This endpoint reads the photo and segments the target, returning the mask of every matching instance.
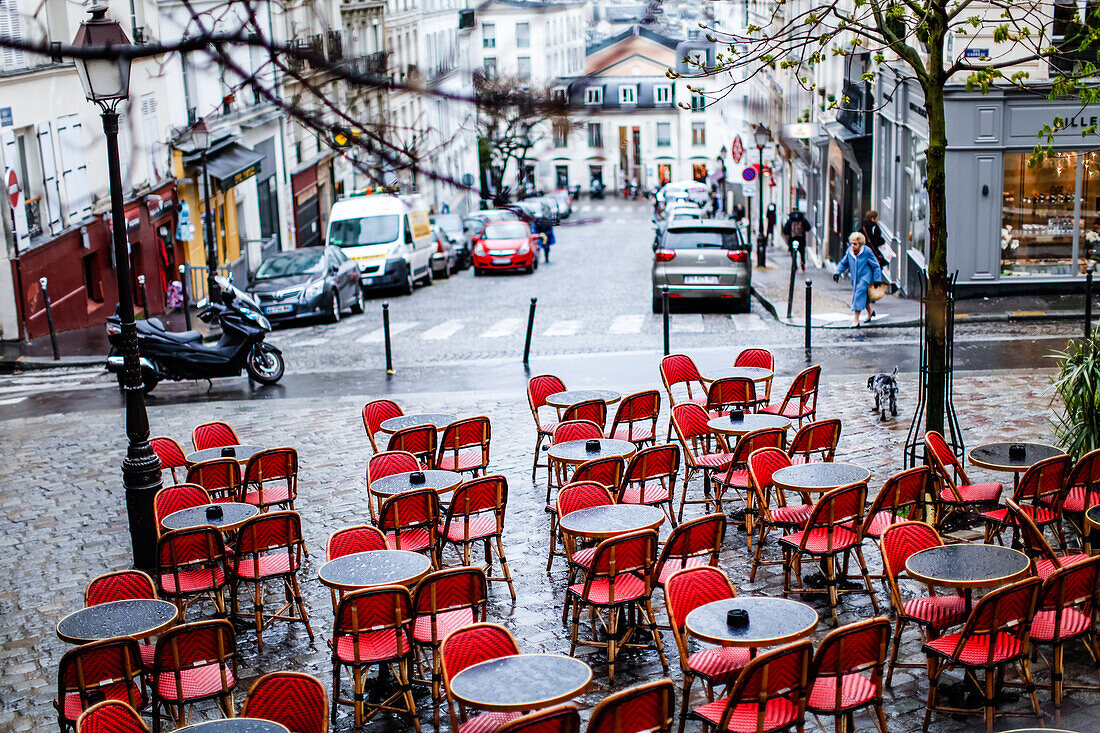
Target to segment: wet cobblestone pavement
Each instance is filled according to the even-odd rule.
[[[118,467],[125,433],[113,394],[104,397],[104,410],[3,421],[4,460],[0,466],[3,518],[0,546],[8,563],[0,589],[0,731],[49,731],[57,726],[51,703],[56,687],[56,666],[67,646],[55,636],[56,621],[81,605],[85,583],[102,572],[129,567],[129,539]],[[313,673],[331,690],[331,668],[325,640],[331,634],[332,618],[328,591],[316,578],[328,535],[337,528],[369,521],[363,474],[369,451],[359,413],[370,394],[324,400],[294,399],[150,407],[152,430],[188,444],[193,425],[221,418],[235,427],[243,443],[296,446],[300,456],[299,510],[310,552],[300,575],[317,641],[310,643],[302,625],[278,624],[264,633],[264,653],[258,654],[253,630],[239,633],[240,671],[237,705],[257,675],[287,669]],[[568,652],[568,632],[560,622],[565,575],[561,561],[546,575],[547,517],[543,510],[544,472],[535,485],[529,480],[533,429],[524,394],[484,392],[391,394],[408,411],[448,411],[462,416],[486,414],[493,422],[491,472],[505,474],[511,485],[505,544],[519,599],[512,604],[504,584],[492,584],[489,618],[511,628],[524,652]],[[1050,440],[1049,372],[1021,371],[955,375],[956,403],[968,446],[995,440]],[[837,459],[870,468],[872,496],[888,475],[902,468],[902,450],[915,393],[904,393],[900,418],[880,424],[870,410],[871,398],[861,377],[832,378],[825,373],[818,415],[845,421]],[[900,733],[920,729],[927,686],[923,669],[899,669],[886,699],[890,730]],[[763,568],[755,583],[748,583],[744,533],[730,526],[720,563],[741,595],[779,594],[783,577],[777,565]],[[1047,723],[1082,731],[1095,730],[1099,698],[1095,693],[1069,692],[1059,721],[1053,717],[1049,693],[1039,691]],[[615,690],[662,675],[655,651],[625,652],[616,666]],[[577,653],[594,666],[594,683],[578,701],[587,711],[609,691],[603,649],[583,648]],[[841,624],[872,616],[871,602],[865,595],[849,595],[841,600]],[[1075,648],[1067,653],[1069,681],[1088,684],[1092,675],[1083,652]],[[977,730],[981,720],[934,716],[932,731]],[[367,730],[404,730],[409,726],[396,717],[373,721]],[[422,725],[431,728],[430,694],[417,690]],[[681,680],[672,635],[663,633],[674,680]],[[1034,725],[1031,715],[998,720],[998,730]],[[827,605],[813,600],[822,617],[814,640],[831,630]],[[902,657],[923,661],[911,630]],[[350,709],[342,709],[336,731],[351,730]],[[873,573],[881,567],[877,550],[868,546],[866,554]],[[212,704],[196,708],[191,719],[216,716]],[[1050,680],[1043,661],[1034,663],[1038,682]],[[1003,706],[1003,710],[1027,710],[1026,697]],[[869,716],[857,714],[857,730],[873,729]],[[659,621],[664,622],[663,595],[654,594]],[[201,604],[188,614],[192,621],[211,611]],[[883,608],[890,604],[883,585],[875,585]],[[789,380],[778,379],[773,394],[781,395]],[[694,480],[688,493],[701,495],[701,480]],[[771,560],[778,556],[774,539],[768,543]],[[974,477],[994,476],[975,468]],[[702,513],[698,504],[684,514]],[[651,381],[658,383],[655,363]]]

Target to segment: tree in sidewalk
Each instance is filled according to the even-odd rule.
[[[833,57],[865,57],[869,62],[861,78],[872,83],[883,68],[890,68],[899,78],[913,82],[922,89],[928,126],[927,177],[929,241],[927,263],[928,285],[925,327],[929,369],[925,429],[943,431],[947,396],[947,297],[949,282],[947,251],[946,151],[948,143],[944,91],[950,82],[985,93],[996,87],[1015,87],[1048,95],[1050,99],[1077,99],[1082,105],[1097,102],[1096,76],[1100,51],[1100,4],[1089,0],[1083,18],[1075,0],[880,0],[780,2],[769,6],[771,15],[760,25],[749,25],[743,33],[708,28],[708,40],[722,44],[713,67],[698,66],[698,76],[731,73],[733,88],[771,70],[782,70],[807,92],[815,90],[815,69]],[[1032,163],[1049,154],[1052,135],[1065,121],[1055,118],[1040,131]],[[1049,80],[1032,83],[1029,69],[1050,67]],[[837,109],[851,108],[851,101],[842,96],[830,102]],[[1086,127],[1081,134],[1096,136],[1096,126]]]
[[[567,100],[554,97],[550,89],[545,87],[532,87],[528,81],[514,77],[500,76],[491,78],[477,73],[474,78],[475,99],[479,112],[477,126],[482,173],[482,195],[484,199],[491,190],[499,200],[507,197],[505,184],[510,165],[514,163],[514,179],[518,188],[523,184],[528,157],[533,147],[547,136],[548,127],[556,126],[568,133]]]

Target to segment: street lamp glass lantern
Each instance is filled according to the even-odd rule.
[[[195,149],[205,151],[210,147],[212,135],[211,131],[204,118],[197,121],[192,127],[190,131],[190,140]]]
[[[104,106],[110,106],[128,97],[128,91],[131,62],[127,56],[116,58],[76,58],[76,69],[88,100]],[[91,18],[82,23],[74,40],[74,47],[86,49],[107,49],[130,46],[130,42],[119,22],[106,18],[107,7],[96,5],[89,10]]]
[[[754,137],[757,148],[764,148],[771,141],[771,134],[767,127],[763,125],[758,125],[755,130]]]

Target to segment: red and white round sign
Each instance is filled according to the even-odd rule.
[[[21,193],[18,177],[14,169],[9,169],[7,180],[7,189],[10,205],[14,208],[18,206]]]

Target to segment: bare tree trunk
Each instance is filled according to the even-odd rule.
[[[925,326],[929,373],[927,377],[926,429],[943,433],[945,422],[945,407],[947,399],[948,363],[947,336],[947,294],[948,290],[947,241],[946,153],[947,137],[943,85],[934,73],[932,82],[924,85],[925,106],[928,116],[927,180],[926,184],[929,200],[929,247],[927,264],[928,286],[926,295]]]

